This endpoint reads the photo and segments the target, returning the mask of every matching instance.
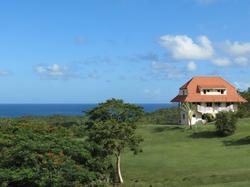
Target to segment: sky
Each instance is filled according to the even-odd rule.
[[[159,0],[76,0],[72,1],[68,0],[2,0],[0,4],[0,103],[98,103],[110,98],[119,98],[131,103],[168,103],[178,92],[179,87],[194,76],[221,76],[230,82],[237,88],[243,90],[250,86],[250,0],[177,0],[173,1]]]

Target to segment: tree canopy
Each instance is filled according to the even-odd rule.
[[[244,98],[249,102],[245,103],[239,105],[238,116],[241,117],[250,117],[250,87],[248,90],[242,91],[239,92],[242,97]]]
[[[103,184],[107,181],[111,164],[109,160],[94,158],[89,150],[94,146],[75,139],[71,130],[59,126],[44,124],[36,124],[23,121],[18,121],[20,122],[0,126],[0,186],[23,186],[27,187],[32,186],[87,186]]]
[[[135,122],[140,119],[143,114],[143,110],[141,107],[131,104],[125,103],[121,100],[112,99],[108,100],[104,103],[99,104],[97,107],[87,112],[88,119],[89,119],[87,123],[88,141],[97,145],[96,147],[99,147],[99,154],[105,155],[115,156],[116,160],[116,174],[118,182],[122,183],[123,181],[121,174],[120,165],[120,158],[121,154],[126,147],[130,148],[135,154],[140,151],[139,146],[140,142],[142,141],[142,137],[135,135],[136,126]]]

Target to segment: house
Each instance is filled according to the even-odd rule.
[[[192,112],[190,118],[189,117],[187,112],[183,111],[180,112],[180,124],[188,124],[193,125],[199,122],[206,123],[204,114],[210,113],[215,117],[218,112],[223,111],[237,111],[238,104],[241,103],[248,102],[240,96],[234,86],[233,86],[222,78],[217,76],[196,76],[179,88],[179,94],[170,102],[178,102],[180,107],[185,103],[191,103],[192,108]]]

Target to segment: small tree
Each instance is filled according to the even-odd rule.
[[[188,124],[191,129],[192,127],[192,117],[194,113],[194,111],[195,109],[193,104],[192,103],[184,102],[186,103],[182,103],[180,109],[181,107],[181,109],[186,115],[188,120]]]
[[[215,124],[217,129],[217,132],[222,136],[227,136],[232,135],[235,131],[236,130],[237,116],[235,113],[231,112],[219,112],[216,116],[217,119]]]
[[[136,128],[135,122],[142,116],[143,112],[142,108],[132,104],[125,103],[121,100],[112,99],[108,100],[104,103],[99,104],[97,107],[87,112],[88,120],[87,124],[88,140],[89,141],[98,145],[100,149],[97,154],[115,156],[116,160],[116,177],[119,183],[123,183],[123,180],[121,172],[121,164],[120,166],[121,158],[121,154],[126,147],[130,148],[135,154],[140,150],[139,145],[142,140],[141,136],[136,136],[135,132]]]

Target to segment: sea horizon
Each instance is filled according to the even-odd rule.
[[[8,103],[10,104],[4,103],[6,104],[0,104],[0,117],[4,118],[5,117],[12,117],[33,116],[49,116],[58,115],[73,116],[77,116],[84,115],[84,112],[93,108],[99,104],[97,103],[44,103],[28,103],[24,104],[18,103]],[[132,103],[142,107],[143,107],[145,112],[153,112],[160,109],[167,108],[173,106],[178,106],[174,103]]]

